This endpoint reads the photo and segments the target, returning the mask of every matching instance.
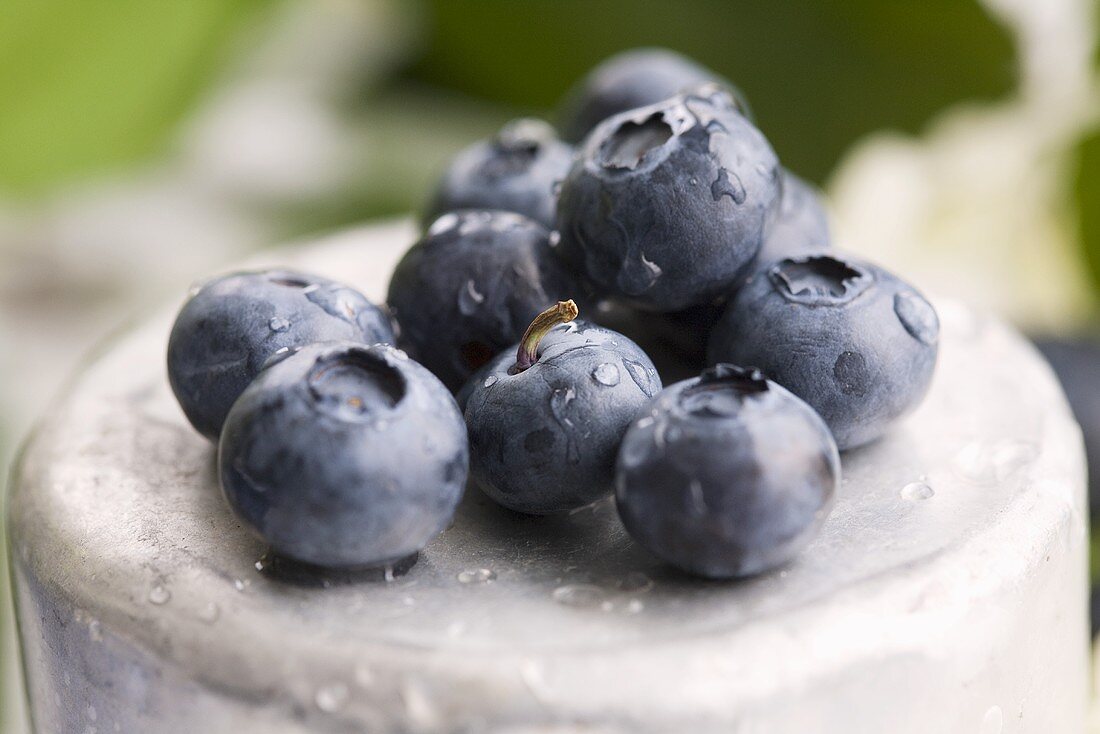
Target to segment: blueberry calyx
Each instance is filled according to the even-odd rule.
[[[603,143],[599,152],[602,165],[609,169],[636,169],[650,152],[661,147],[674,135],[672,127],[665,121],[663,112],[656,112],[641,121],[627,120]]]
[[[809,305],[839,305],[852,301],[873,283],[874,277],[870,271],[856,264],[826,255],[813,255],[799,258],[787,258],[775,264],[768,272],[769,277],[779,293],[789,301]]]
[[[543,338],[553,327],[570,322],[577,318],[579,311],[574,301],[570,299],[565,301],[560,301],[538,314],[527,328],[520,341],[515,364],[509,370],[509,374],[517,374],[529,368],[537,361],[539,344]]]
[[[345,352],[318,356],[306,379],[309,392],[319,409],[341,420],[350,421],[364,420],[380,410],[393,411],[401,402],[407,393],[407,385],[403,376],[387,359],[365,349],[349,349]]]
[[[742,367],[727,363],[719,363],[703,371],[695,384],[685,389],[679,397],[679,405],[687,413],[700,418],[725,418],[738,413],[745,400],[769,391],[767,380],[759,369],[752,367]]]

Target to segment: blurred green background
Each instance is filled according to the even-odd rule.
[[[585,70],[615,51],[642,45],[663,45],[689,55],[740,85],[785,165],[827,188],[842,241],[906,270],[931,289],[952,292],[979,270],[988,282],[969,296],[1034,330],[1076,332],[1092,326],[1100,281],[1100,136],[1095,131],[1095,8],[1091,0],[927,0],[923,3],[864,0],[743,1],[510,0],[189,0],[185,2],[10,0],[0,5],[0,335],[0,401],[5,465],[20,436],[84,351],[117,323],[159,303],[190,279],[266,245],[379,216],[403,214],[419,206],[440,169],[459,148],[521,113],[553,117],[556,102]],[[0,705],[0,729],[19,727],[20,707],[11,689]],[[3,633],[0,677],[14,678],[10,635]],[[9,617],[5,583],[0,585],[0,617]]]

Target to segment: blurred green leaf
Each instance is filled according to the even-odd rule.
[[[1074,207],[1078,217],[1079,237],[1084,263],[1093,285],[1093,291],[1100,294],[1100,128],[1085,136],[1079,143],[1075,152],[1076,164],[1074,183]]]
[[[937,112],[959,100],[997,98],[1013,84],[1013,51],[1009,36],[972,0],[928,0],[919,3],[872,0],[783,0],[769,3],[696,0],[639,3],[632,0],[531,0],[428,0],[431,31],[425,55],[409,72],[418,79],[531,111],[550,109],[577,77],[615,51],[642,45],[665,45],[699,60],[737,83],[747,94],[759,122],[787,165],[820,182],[844,150],[868,131],[891,127],[915,133]]]
[[[149,2],[145,0],[114,0],[104,3],[63,0],[6,0],[0,7],[0,159],[0,192],[32,193],[53,182],[106,166],[120,165],[146,155],[163,145],[172,127],[220,67],[236,33],[261,8],[272,4],[271,0],[187,0],[175,2]]]

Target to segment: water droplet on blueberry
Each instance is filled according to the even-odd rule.
[[[458,298],[458,306],[461,313],[467,316],[474,314],[485,300],[484,294],[477,290],[477,287],[473,280],[467,280],[465,286],[460,290]]]
[[[923,344],[932,345],[938,340],[939,324],[937,316],[933,308],[926,300],[916,293],[905,291],[896,294],[894,300],[894,310],[899,320],[908,333]]]
[[[866,359],[860,352],[844,351],[838,357],[834,364],[833,373],[834,378],[842,394],[861,397],[865,395],[871,378],[867,366]]]
[[[287,319],[276,316],[270,319],[268,323],[270,330],[277,333],[281,333],[286,331],[290,328],[290,323]]]
[[[608,363],[602,363],[592,370],[592,376],[595,381],[602,385],[612,387],[619,384],[621,377],[619,369],[614,364]]]

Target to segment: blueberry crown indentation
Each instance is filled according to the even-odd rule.
[[[721,363],[703,371],[694,384],[687,387],[681,394],[679,399],[680,407],[691,415],[706,418],[722,418],[737,415],[745,401],[768,392],[770,388],[762,372],[758,369],[741,367],[730,364]]]
[[[607,168],[632,169],[636,168],[649,152],[663,146],[674,134],[672,127],[665,121],[663,112],[656,112],[640,122],[628,120],[624,122],[604,141],[599,150],[600,163]]]
[[[309,392],[317,404],[328,412],[344,419],[354,419],[367,416],[380,410],[394,409],[404,398],[408,389],[405,377],[384,355],[365,349],[354,348],[323,355],[317,358],[307,377]]]
[[[780,261],[769,270],[769,277],[779,293],[790,301],[812,305],[839,305],[852,300],[866,289],[873,281],[872,273],[859,265],[828,255],[817,255],[800,258],[791,258]]]

